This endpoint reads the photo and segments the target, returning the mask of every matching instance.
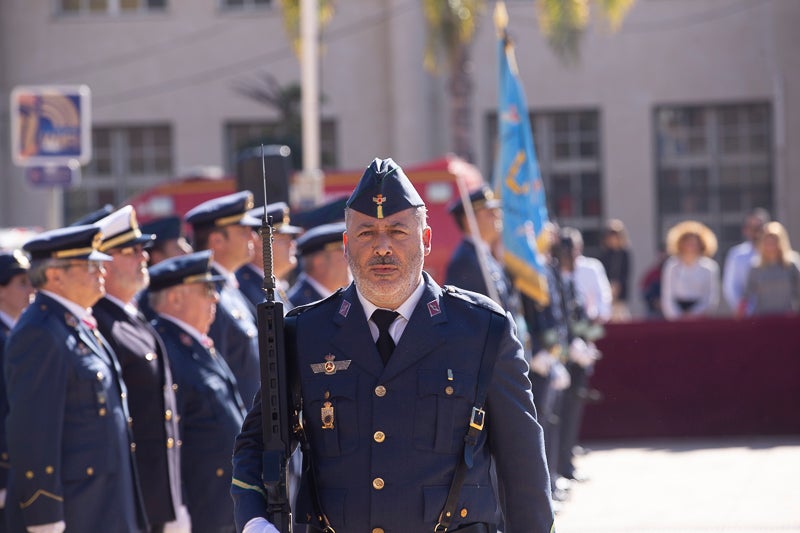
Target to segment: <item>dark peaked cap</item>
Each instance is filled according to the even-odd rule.
[[[424,202],[400,166],[395,163],[391,158],[383,159],[376,158],[366,170],[346,204],[347,207],[372,217],[383,218],[413,207],[425,206]]]
[[[160,262],[148,269],[150,277],[149,291],[155,292],[177,285],[204,282],[216,282],[226,278],[221,275],[214,275],[211,269],[211,263],[212,255],[210,251],[206,250],[185,255],[173,257]]]

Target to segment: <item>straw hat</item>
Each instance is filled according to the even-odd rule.
[[[688,220],[679,223],[674,226],[668,231],[666,240],[667,246],[667,252],[671,255],[678,255],[678,244],[683,237],[693,234],[697,235],[701,243],[701,253],[707,257],[711,257],[716,253],[718,245],[716,236],[710,228],[700,222],[692,220]]]

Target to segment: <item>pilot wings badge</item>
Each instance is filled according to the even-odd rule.
[[[315,374],[320,373],[324,373],[328,375],[332,375],[341,370],[346,370],[350,367],[351,360],[335,361],[335,355],[329,353],[324,358],[326,362],[318,363],[314,363],[310,364],[312,370]]]

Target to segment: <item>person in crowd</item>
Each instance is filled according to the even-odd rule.
[[[210,251],[202,251],[165,260],[150,268],[150,297],[152,307],[158,315],[153,325],[163,340],[172,366],[177,398],[181,442],[167,439],[166,446],[171,449],[180,447],[184,500],[188,509],[193,533],[235,533],[233,505],[229,495],[231,476],[231,450],[245,413],[233,374],[207,334],[213,321],[219,297],[216,282],[223,280],[212,272]]]
[[[657,252],[657,257],[653,265],[643,274],[639,284],[641,296],[644,301],[646,309],[646,316],[650,319],[664,319],[661,301],[661,283],[663,267],[669,257],[666,251],[665,244],[660,243]]]
[[[179,216],[169,216],[155,219],[141,225],[141,232],[154,235],[155,237],[148,249],[148,265],[152,266],[168,258],[191,253],[193,250],[183,234],[182,226],[183,222]]]
[[[132,419],[132,430],[136,446],[136,456],[140,485],[151,531],[160,533],[167,523],[180,521],[183,532],[189,532],[188,515],[182,505],[179,448],[164,445],[169,442],[179,443],[178,414],[168,355],[159,336],[134,305],[135,295],[149,285],[149,276],[147,268],[148,249],[156,236],[141,232],[132,206],[125,206],[97,222],[104,237],[98,248],[113,258],[106,264],[105,295],[92,308],[101,332],[117,355],[128,392],[128,402]]]
[[[469,199],[474,215],[477,235],[473,235],[463,203],[460,198],[451,204],[448,209],[462,233],[463,237],[451,256],[446,271],[445,283],[488,296],[498,298],[497,302],[506,310],[516,314],[520,304],[512,285],[502,266],[493,256],[492,251],[501,240],[503,227],[501,204],[489,187],[484,185],[469,194]],[[487,284],[487,278],[494,289],[491,292]]]
[[[34,291],[27,274],[30,264],[26,256],[21,251],[0,252],[0,370],[3,364],[5,341],[10,331],[14,326],[22,313],[29,303]],[[0,371],[0,533],[7,532],[5,520],[5,505],[7,493],[9,462],[4,420],[8,411],[5,390],[5,381]]]
[[[612,314],[611,321],[622,321],[629,320],[631,316],[628,306],[628,284],[631,267],[631,260],[626,228],[623,222],[618,219],[611,219],[606,224],[602,235],[599,259],[602,263],[609,281],[612,293]]]
[[[90,309],[104,294],[104,264],[112,258],[96,250],[102,237],[95,225],[83,225],[44,232],[27,242],[23,248],[31,257],[30,280],[37,292],[34,301],[22,314],[7,340],[4,367],[9,410],[6,425],[11,468],[6,506],[9,531],[34,533],[69,531],[139,532],[147,529],[136,473],[135,449],[128,422],[130,417],[120,366],[108,342],[98,330]]]
[[[672,320],[709,316],[715,312],[719,301],[719,266],[712,258],[717,249],[717,240],[715,235],[705,224],[692,220],[680,222],[670,229],[667,235],[667,251],[670,255],[664,266],[662,274],[662,292],[661,303],[665,319]]]
[[[302,271],[286,296],[293,306],[304,305],[328,297],[340,288],[347,286],[350,282],[351,276],[346,259],[343,252],[342,237],[345,227],[343,222],[324,224],[310,229],[297,239],[296,246]]]
[[[286,293],[288,286],[286,278],[297,266],[295,239],[304,230],[290,224],[288,204],[282,202],[266,205],[267,214],[271,222],[273,230],[272,253],[272,272],[275,279],[275,298],[284,304],[284,310],[288,311],[291,307]],[[263,286],[264,276],[264,251],[262,238],[259,232],[260,225],[254,228],[254,255],[252,261],[236,270],[236,276],[240,290],[255,307],[265,300],[265,294]],[[263,206],[249,210],[248,215],[257,220],[263,220],[265,208]]]
[[[215,318],[209,333],[219,351],[225,358],[237,381],[240,394],[246,405],[250,406],[260,382],[258,336],[254,307],[239,289],[235,274],[238,269],[251,261],[254,255],[254,245],[251,228],[260,224],[258,220],[246,214],[253,207],[253,195],[246,190],[203,202],[186,213],[185,220],[192,225],[194,246],[198,250],[210,250],[213,254],[213,274],[223,276],[218,283],[220,299]]]
[[[570,261],[573,268],[572,277],[586,316],[592,323],[601,324],[608,322],[612,314],[612,290],[602,262],[597,259],[583,255],[584,245],[583,236],[578,229],[570,227],[561,228],[562,240],[566,239],[571,243],[570,248],[573,253],[573,257]]]
[[[724,262],[722,288],[725,300],[732,312],[736,313],[743,298],[748,273],[757,254],[758,243],[764,227],[770,220],[769,212],[762,208],[756,208],[747,215],[742,226],[742,234],[744,241],[730,249],[727,254]]]
[[[792,250],[788,233],[780,222],[769,222],[763,228],[763,233],[758,244],[758,253],[752,267],[749,271],[742,300],[737,308],[737,316],[744,316],[786,314],[792,314],[800,312],[800,273],[797,253]]]
[[[451,287],[442,289],[422,269],[424,258],[431,250],[431,228],[427,226],[425,204],[401,168],[390,159],[376,159],[366,170],[347,203],[345,251],[355,283],[324,300],[292,310],[287,317],[292,366],[299,388],[310,451],[304,454],[313,464],[307,469],[315,474],[316,497],[301,489],[295,514],[300,522],[329,523],[333,529],[345,531],[426,531],[433,530],[494,531],[502,518],[507,532],[547,533],[554,527],[541,429],[537,422],[522,346],[515,336],[513,322],[500,306],[484,296]],[[233,493],[238,528],[247,532],[274,532],[262,477],[262,420],[260,402],[256,400],[235,443]],[[448,493],[457,471],[464,474],[463,483],[457,481],[447,509]],[[495,468],[499,491],[493,491],[491,468]],[[486,358],[494,363],[491,371],[480,363]]]

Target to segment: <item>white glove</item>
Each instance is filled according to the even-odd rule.
[[[66,530],[66,525],[64,521],[57,521],[59,522],[37,525],[27,526],[27,530],[31,533],[62,533]]]
[[[548,376],[553,365],[556,360],[554,356],[547,350],[540,350],[531,358],[530,367],[534,372],[544,377]]]
[[[555,390],[560,391],[567,389],[571,383],[571,377],[565,366],[562,363],[558,362],[553,366],[553,378],[552,385]]]
[[[263,517],[257,517],[248,521],[242,531],[242,533],[280,533],[277,528]]]
[[[181,505],[177,510],[176,515],[176,520],[168,523],[164,524],[163,533],[191,533],[191,519],[188,510],[185,506]]]
[[[569,349],[569,360],[575,362],[581,367],[586,368],[593,364],[597,358],[598,353],[596,349],[591,349],[582,338],[575,338],[571,343]]]

